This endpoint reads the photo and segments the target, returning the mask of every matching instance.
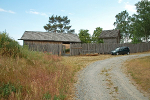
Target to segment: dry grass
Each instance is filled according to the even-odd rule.
[[[101,60],[112,57],[111,55],[88,56],[78,56],[64,57],[60,57],[53,55],[46,54],[35,52],[28,52],[31,53],[27,58],[18,58],[20,57],[14,58],[0,55],[0,69],[1,67],[0,74],[0,99],[5,98],[5,99],[14,100],[18,99],[19,100],[26,99],[31,100],[52,99],[50,100],[57,99],[62,99],[60,100],[67,99],[72,99],[73,89],[73,85],[76,81],[75,78],[76,72],[77,72],[83,68],[84,68],[89,64],[98,60]],[[16,90],[15,92],[10,88],[15,88]],[[9,91],[4,91],[7,90]]]
[[[79,71],[80,69],[84,68],[91,63],[92,63],[99,60],[102,60],[113,57],[115,56],[107,55],[99,55],[97,56],[77,56],[63,57],[63,63],[65,63],[73,67],[74,70],[75,68],[75,72]]]
[[[126,67],[129,74],[130,72],[130,76],[131,75],[133,80],[135,81],[139,88],[143,90],[150,96],[150,55],[149,57],[145,57],[132,60],[127,62]]]
[[[37,57],[33,59],[19,58],[19,57],[15,59],[10,57],[2,56],[0,56],[0,69],[1,67],[0,74],[0,99],[5,98],[5,99],[14,100],[22,100],[26,99],[33,100],[40,100],[44,98],[45,99],[58,99],[58,98],[62,100],[63,98],[67,99],[67,98],[69,94],[69,89],[71,81],[72,76],[71,71],[69,66],[64,65],[61,63],[59,62],[63,59],[60,57],[52,55],[42,54],[36,53],[35,55],[31,55]],[[16,89],[16,91],[10,90],[10,86]],[[17,88],[17,87],[21,87],[22,88]]]

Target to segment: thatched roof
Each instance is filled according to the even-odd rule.
[[[66,33],[54,33],[46,32],[32,31],[25,31],[23,35],[20,40],[25,40],[40,41],[49,41],[64,42],[81,42],[79,38],[76,34]]]
[[[113,38],[120,37],[120,31],[118,30],[106,30],[102,31],[102,32],[99,37],[100,39]]]

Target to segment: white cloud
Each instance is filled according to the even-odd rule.
[[[30,11],[26,11],[26,13],[34,14],[43,16],[48,17],[48,15],[46,13],[40,12],[35,11],[34,9],[30,9]]]
[[[122,1],[123,0],[118,0],[118,3],[121,3]]]
[[[14,12],[10,10],[5,10],[1,8],[0,7],[0,12],[5,12],[14,14],[16,12]]]
[[[1,8],[0,9],[1,12],[5,12],[5,10]]]
[[[74,15],[74,13],[67,13],[70,15]]]
[[[128,3],[129,2],[125,3],[125,8],[127,11],[134,12],[135,14],[136,10],[136,7],[135,6],[130,4]]]

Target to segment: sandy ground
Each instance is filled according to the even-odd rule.
[[[78,100],[149,100],[148,97],[146,97],[134,86],[126,75],[127,74],[124,74],[121,68],[126,60],[130,60],[136,58],[147,56],[150,56],[150,53],[146,53],[148,54],[129,55],[120,56],[99,61],[93,63],[88,66],[78,73],[78,80],[76,86],[75,84],[76,90],[76,94],[75,92],[76,97],[73,99]]]

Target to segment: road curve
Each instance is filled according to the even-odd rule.
[[[121,68],[123,63],[127,60],[146,56],[150,56],[150,53],[146,54],[134,55],[120,56],[111,58],[104,60],[98,61],[94,63],[91,64],[81,71],[79,72],[77,84],[74,86],[76,87],[75,100],[148,100],[148,97],[146,97],[134,86],[126,75],[122,72]]]

